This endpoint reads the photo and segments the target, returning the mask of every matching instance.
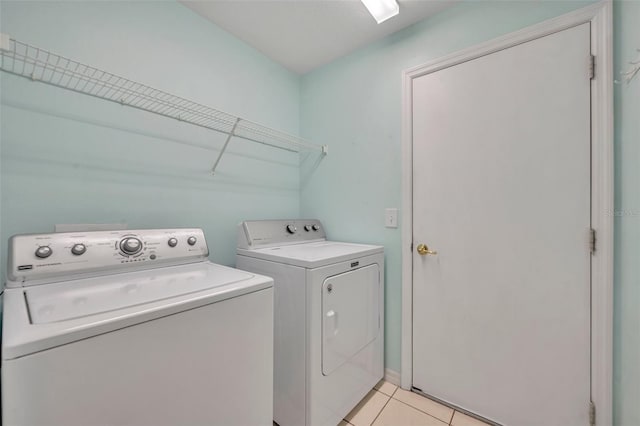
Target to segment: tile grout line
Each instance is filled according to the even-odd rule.
[[[449,426],[449,424],[448,424],[442,420],[427,412],[415,407],[400,400],[394,398],[392,398],[398,402],[416,410],[433,418],[437,420],[443,424]]]
[[[393,399],[390,395],[388,399],[382,408],[378,413],[369,426],[372,426],[386,407],[391,399]],[[379,393],[381,393],[386,396],[388,396],[387,395],[381,392]],[[378,390],[375,391],[379,392]],[[395,394],[395,391],[394,392]]]
[[[393,398],[399,387],[397,385],[396,387],[392,393],[391,392],[390,398],[396,399],[394,398]]]
[[[458,411],[452,408],[452,412],[451,417],[448,423],[433,415],[425,411],[420,408],[414,406],[394,397],[400,387],[396,385],[394,391],[389,395],[386,394],[379,389],[375,388],[371,389],[384,395],[390,397],[385,404],[376,416],[372,422],[369,426],[373,425],[378,418],[382,412],[386,407],[391,399],[395,399],[394,400],[429,416],[439,421],[448,426],[452,426],[453,419],[455,415]],[[424,398],[434,402],[439,403],[438,402],[426,397],[419,395]],[[354,426],[345,419],[342,419],[348,424]]]
[[[376,392],[380,393],[385,396],[388,396],[389,398],[378,414],[374,419],[371,424],[373,424],[386,405],[387,405],[389,401],[393,396],[396,392],[398,388],[398,386],[397,385],[393,392],[389,395],[386,394],[375,387],[372,389]],[[349,422],[346,418],[343,418],[343,422],[344,420],[348,425],[352,425],[353,426],[353,424]]]
[[[420,408],[416,407],[401,400],[396,398],[392,398],[397,401],[417,410],[434,418],[449,426],[450,426],[453,419],[454,413],[455,415],[456,410],[449,407],[446,407],[452,409],[452,413],[451,418],[448,423],[429,413]],[[436,403],[442,405],[436,401],[418,394],[416,394],[428,400]],[[396,391],[400,388],[398,387],[397,387],[393,394],[395,395]]]

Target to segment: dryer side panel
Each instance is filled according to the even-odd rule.
[[[273,397],[274,421],[282,426],[305,425],[307,412],[306,396],[307,340],[307,326],[308,320],[306,308],[306,269],[294,266],[238,255],[236,259],[236,267],[239,269],[268,276],[274,278],[274,392]]]

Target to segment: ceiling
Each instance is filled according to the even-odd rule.
[[[332,61],[360,47],[407,27],[452,5],[455,0],[399,0],[400,14],[378,25],[360,0],[179,0],[184,5],[258,50],[295,73],[303,74]]]

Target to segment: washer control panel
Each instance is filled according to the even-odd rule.
[[[146,230],[99,231],[21,235],[13,236],[9,241],[8,288],[26,285],[33,281],[38,283],[59,281],[61,277],[89,274],[96,271],[108,271],[114,269],[150,268],[164,264],[174,264],[189,263],[207,258],[209,252],[203,231],[199,229],[158,229]]]
[[[315,219],[298,219],[294,220],[279,220],[245,221],[240,224],[238,230],[238,248],[244,249],[253,248],[251,249],[321,240],[327,239],[324,230],[319,220]]]

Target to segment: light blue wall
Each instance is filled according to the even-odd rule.
[[[244,218],[318,217],[325,222],[330,237],[385,245],[387,256],[387,325],[386,364],[399,371],[401,298],[400,231],[383,228],[383,208],[401,206],[400,130],[402,70],[582,6],[584,2],[467,2],[371,45],[303,77],[299,78],[182,6],[172,2],[0,2],[0,31],[163,89],[294,134],[301,130],[306,138],[331,145],[330,155],[318,164],[311,157],[299,176],[296,156],[235,142],[231,154],[223,159],[220,175],[211,178],[207,173],[223,137],[190,126],[0,73],[2,104],[0,112],[0,235],[1,245],[0,273],[4,276],[7,237],[17,233],[50,231],[55,223],[86,222],[127,222],[130,227],[199,226],[205,228],[214,261],[233,265],[236,222]],[[640,137],[640,76],[631,85],[616,87],[616,217],[615,410],[616,426],[640,426],[640,232]],[[632,58],[640,40],[640,1],[615,1],[616,71]]]
[[[401,231],[384,228],[383,212],[385,207],[401,207],[401,72],[411,67],[584,6],[589,2],[470,2],[464,3],[353,53],[303,77],[301,89],[301,127],[303,136],[315,141],[332,144],[330,154],[302,184],[301,211],[303,216],[317,216],[323,220],[331,236],[356,241],[384,244],[386,252],[386,366],[398,372],[400,368],[401,309]],[[633,213],[617,219],[616,266],[615,416],[618,426],[640,426],[639,360],[640,332],[639,267],[640,250],[639,155],[639,77],[631,87],[616,91],[617,207]],[[624,60],[629,60],[640,43],[640,1],[615,3],[617,70]]]
[[[224,136],[175,121],[0,72],[2,95],[0,147],[1,165],[1,273],[4,278],[7,239],[15,233],[50,232],[56,223],[103,223],[126,222],[130,228],[173,227],[204,227],[213,261],[233,266],[235,254],[235,224],[246,218],[278,218],[299,216],[299,172],[297,155],[234,140],[215,177],[208,172],[224,140]],[[29,42],[78,60],[295,135],[299,129],[299,77],[178,3],[165,1],[149,2],[0,2],[1,30],[22,41]]]
[[[384,208],[401,206],[401,75],[404,70],[444,55],[561,14],[585,4],[577,2],[473,2],[459,5],[371,45],[303,77],[301,93],[301,127],[303,136],[315,141],[331,142],[330,155],[320,164],[310,179],[303,181],[301,200],[302,216],[315,215],[322,219],[332,235],[351,240],[383,244],[386,250],[386,366],[396,371],[400,369],[401,303],[401,230],[384,228]]]
[[[615,85],[615,103],[616,193],[615,244],[614,361],[614,417],[616,425],[627,426],[640,426],[640,74],[630,84]],[[636,51],[640,46],[640,1],[615,1],[614,6],[614,68],[617,72],[629,69],[628,61],[637,60],[639,55]]]

